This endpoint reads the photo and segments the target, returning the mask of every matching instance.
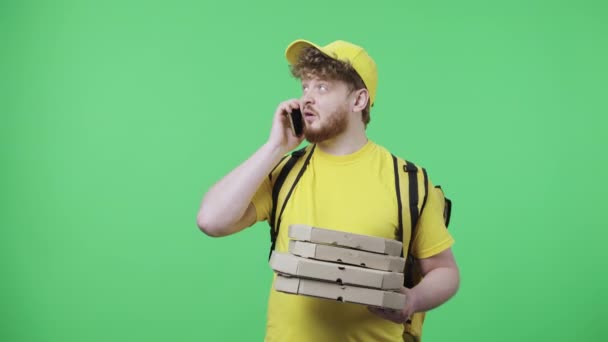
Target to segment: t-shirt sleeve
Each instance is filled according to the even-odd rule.
[[[416,231],[412,245],[412,254],[417,258],[427,258],[435,255],[451,247],[454,243],[454,239],[446,227],[443,215],[444,206],[443,199],[437,189],[429,181],[427,201],[417,224]]]
[[[272,205],[271,184],[269,179],[270,178],[266,177],[256,192],[252,200],[252,204],[254,205],[256,212],[256,222],[263,221],[267,220],[269,218]]]

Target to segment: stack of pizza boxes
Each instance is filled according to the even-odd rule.
[[[290,239],[288,252],[272,252],[270,266],[277,275],[274,288],[280,292],[335,300],[389,309],[400,310],[405,306],[406,296],[398,291],[403,287],[405,259],[401,257],[402,243],[395,240],[349,233],[306,225],[296,224],[289,227],[288,235]]]

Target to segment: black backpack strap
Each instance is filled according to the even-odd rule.
[[[419,217],[421,216],[426,204],[427,198],[428,198],[429,184],[428,175],[426,169],[422,168],[421,169],[423,174],[424,186],[424,197],[420,211]]]
[[[271,246],[269,254],[269,259],[272,254],[272,252],[275,248],[281,222],[282,215],[288,201],[296,185],[302,176],[308,165],[314,151],[316,145],[313,145],[303,165],[291,186],[287,194],[279,212],[278,219],[277,216],[278,200],[281,189],[288,175],[300,158],[306,154],[306,147],[293,152],[289,160],[285,163],[278,176],[272,190],[272,208],[271,217],[269,221],[270,224]]]
[[[422,276],[418,265],[415,258],[412,254],[412,248],[416,233],[417,224],[426,204],[429,190],[429,183],[427,171],[423,168],[418,168],[414,163],[404,160],[403,171],[408,174],[408,194],[407,194],[410,217],[411,232],[407,250],[402,251],[401,256],[407,251],[404,279],[404,286],[408,288],[414,287],[420,280]],[[393,159],[398,208],[398,230],[397,239],[403,242],[403,210],[402,197],[405,198],[401,193],[399,178],[401,173],[399,169],[400,160],[393,156]],[[451,202],[446,197],[446,207],[444,211],[444,217],[448,222],[451,212]],[[405,322],[406,331],[408,326],[412,324],[411,318]],[[423,189],[419,189],[419,182],[423,182]],[[420,196],[423,200],[419,208]],[[419,191],[424,191],[421,197]],[[438,185],[434,187],[440,188]]]
[[[415,234],[415,230],[419,215],[418,206],[419,197],[418,190],[418,179],[417,175],[418,169],[415,164],[407,161],[405,161],[404,170],[408,175],[409,189],[409,205],[411,224],[411,235],[408,248],[408,255],[411,254],[412,241],[413,241]]]
[[[282,168],[273,185],[272,192],[272,209],[270,217],[269,223],[271,227],[271,232],[274,230],[276,214],[276,205],[280,191],[287,177],[291,170],[295,165],[300,157],[305,154],[305,148],[301,149],[293,152],[289,155],[282,158],[281,161],[283,161],[286,157],[290,157],[289,158]],[[272,171],[269,175],[270,179],[272,179]],[[278,166],[281,162],[272,170],[274,171]]]
[[[399,167],[398,165],[399,163],[397,157],[394,155],[392,155],[394,171],[395,185],[396,194],[397,198],[398,210],[398,224],[396,234],[396,238],[399,242],[403,240],[403,213],[400,185]],[[403,256],[403,250],[400,255]]]
[[[269,180],[272,181],[272,175],[276,168],[279,167],[284,160],[288,157],[290,157],[290,155],[288,154],[284,156],[283,156],[277,164],[276,164],[268,175]]]
[[[425,169],[417,167],[414,163],[404,160],[403,171],[407,173],[408,187],[408,208],[410,219],[410,238],[407,248],[403,249],[401,254],[402,258],[407,252],[406,260],[406,264],[404,280],[404,286],[411,288],[415,285],[413,271],[415,259],[411,253],[413,242],[416,232],[417,223],[426,203],[428,191],[428,177]],[[400,184],[399,179],[400,179],[399,160],[393,155],[393,162],[395,177],[395,185],[398,207],[398,226],[396,236],[399,241],[403,241],[403,208]],[[422,198],[422,205],[419,206],[420,202],[419,185],[419,173],[421,172],[423,176],[424,192]]]
[[[405,161],[404,170],[408,175],[408,195],[411,233],[407,250],[406,265],[404,279],[404,286],[411,289],[414,285],[413,280],[413,269],[414,259],[411,253],[413,241],[415,236],[415,231],[419,216],[418,205],[419,198],[418,189],[418,179],[417,175],[418,169],[415,164],[407,161]]]
[[[451,216],[452,202],[449,198],[445,197],[443,190],[439,184],[434,187],[440,191],[441,191],[444,201],[444,212],[443,214],[446,227],[447,229],[449,226]]]

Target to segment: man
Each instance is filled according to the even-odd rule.
[[[367,138],[365,129],[370,121],[370,109],[376,98],[377,76],[375,61],[361,47],[340,40],[323,47],[299,39],[287,47],[286,54],[293,75],[302,81],[302,98],[287,100],[277,106],[268,140],[248,159],[213,186],[204,197],[197,218],[198,225],[207,235],[218,237],[233,234],[259,221],[268,220],[272,205],[272,180],[268,176],[286,153],[294,149],[305,139],[316,147],[307,167],[294,190],[283,212],[275,249],[281,251],[288,251],[288,225],[296,223],[394,239],[398,220],[393,163],[391,153]],[[401,292],[407,295],[407,303],[401,311],[386,311],[360,305],[282,293],[270,288],[266,341],[400,341],[411,332],[404,333],[404,324],[413,314],[428,311],[444,303],[455,294],[459,285],[459,273],[451,249],[453,239],[445,227],[440,199],[430,191],[419,221],[412,245],[412,253],[417,259],[424,278],[419,284],[410,289],[404,287]],[[292,134],[286,114],[299,108],[305,118],[304,136],[299,138]]]

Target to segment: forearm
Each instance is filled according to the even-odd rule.
[[[228,229],[241,218],[259,187],[264,179],[280,159],[284,153],[280,148],[272,146],[268,144],[264,144],[253,155],[210,188],[203,198],[197,217],[198,225],[216,234],[223,235],[223,231]]]
[[[459,271],[455,265],[453,266],[439,267],[432,270],[426,274],[420,283],[413,288],[411,290],[415,299],[414,312],[425,312],[437,307],[444,303],[454,295],[458,289],[460,280]]]

